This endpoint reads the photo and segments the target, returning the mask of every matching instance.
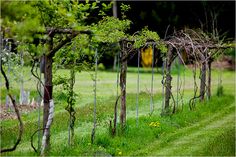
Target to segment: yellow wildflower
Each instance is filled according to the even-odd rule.
[[[160,122],[156,121],[158,122],[151,122],[149,125],[149,126],[154,127],[159,127],[160,126]]]
[[[148,125],[151,126],[155,125],[154,124],[154,122],[152,122]]]

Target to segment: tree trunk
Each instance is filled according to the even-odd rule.
[[[121,53],[121,57],[120,62],[121,62],[120,79],[121,96],[121,106],[120,117],[120,121],[122,129],[124,129],[126,124],[126,81],[127,65],[127,53],[126,49],[127,41],[123,40],[122,42],[121,40],[121,46],[122,48]]]
[[[117,70],[116,69],[117,60],[117,56],[118,55],[114,54],[113,67],[113,71]]]
[[[201,71],[201,75],[200,79],[201,77],[200,86],[200,101],[203,101],[204,100],[205,92],[206,88],[205,90],[206,84],[206,64],[207,64],[205,60],[202,64]]]
[[[112,7],[113,11],[113,15],[116,19],[117,17],[117,4],[116,0],[113,0],[113,9]],[[116,53],[114,56],[113,65],[113,71],[117,70],[116,69],[117,58],[120,56],[117,57]]]
[[[45,81],[44,96],[44,102],[43,119],[43,126],[45,129],[48,120],[49,112],[49,108],[50,108],[49,104],[49,100],[52,99],[52,88],[53,90],[52,83],[52,64],[53,60],[52,57],[45,55],[45,70],[44,77]],[[49,148],[50,142],[50,128],[48,128],[48,134],[46,136],[46,152]],[[48,43],[49,49],[49,53],[52,50],[53,46],[53,42],[52,38],[50,38]]]
[[[113,16],[117,18],[117,4],[116,0],[113,0]]]
[[[165,63],[166,69],[166,80],[165,85],[166,83],[165,88],[165,104],[164,108],[165,112],[168,112],[169,108],[170,99],[171,93],[171,79],[172,81],[171,72],[171,63],[172,51],[173,49],[170,45],[167,53],[166,64]]]
[[[126,117],[126,81],[127,65],[127,60],[124,60],[126,61],[121,62],[121,67],[120,80],[121,96],[121,105],[120,120],[122,127],[125,127]]]

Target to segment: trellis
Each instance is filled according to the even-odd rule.
[[[43,136],[41,148],[41,155],[45,155],[44,154],[50,143],[49,142],[50,135],[50,128],[53,117],[54,109],[54,103],[52,97],[52,67],[53,59],[52,59],[58,50],[68,43],[79,34],[85,34],[90,35],[93,33],[90,31],[77,31],[69,29],[64,29],[46,28],[46,32],[38,32],[38,34],[46,34],[48,35],[48,39],[41,44],[47,44],[48,46],[48,53],[45,52],[41,57],[40,60],[42,61],[40,65],[40,71],[45,74],[44,75],[44,81],[43,83],[41,79],[36,73],[35,75],[34,69],[36,62],[39,59],[33,57],[34,61],[31,71],[35,78],[37,78],[39,82],[37,86],[37,88],[42,85],[44,89],[43,93],[43,97],[38,89],[39,94],[43,99],[44,106],[43,115],[43,128],[39,128],[32,134],[31,139],[31,145],[36,152],[38,152],[35,148],[32,143],[33,141],[33,136],[38,132],[43,129]],[[67,35],[65,39],[60,41],[55,47],[54,45],[53,38],[54,38],[56,34],[63,35]],[[38,120],[38,125],[40,125],[40,116]],[[40,133],[39,132],[38,137],[40,137]],[[40,140],[38,140],[38,145],[40,142]],[[40,113],[40,107],[39,109],[39,115]],[[38,146],[38,150],[39,150],[40,146]]]
[[[121,99],[121,103],[120,120],[121,128],[123,131],[126,125],[126,81],[127,65],[128,59],[134,55],[134,54],[138,53],[138,69],[137,84],[136,103],[136,126],[138,126],[138,117],[139,111],[138,107],[139,103],[139,90],[140,76],[139,69],[140,63],[140,59],[141,53],[139,48],[134,49],[134,41],[125,39],[122,39],[120,42],[121,51],[120,56],[120,63],[121,67],[120,72],[120,81]],[[154,67],[155,57],[155,53],[154,49],[156,44],[160,44],[148,39],[143,47],[150,46],[152,47],[152,73],[151,78],[150,97],[150,114],[151,116],[154,111],[154,104],[153,99],[154,95],[153,91],[154,85]],[[115,116],[117,112],[115,108]],[[115,129],[116,127],[112,128]]]
[[[171,65],[177,56],[185,66],[185,64],[181,54],[181,50],[185,50],[189,58],[193,58],[192,60],[201,65],[200,88],[200,92],[199,96],[196,96],[197,87],[196,84],[196,76],[194,76],[194,97],[189,101],[195,103],[195,99],[200,98],[201,102],[204,100],[204,96],[207,92],[207,97],[210,98],[211,94],[211,63],[213,59],[213,56],[220,52],[216,51],[209,51],[211,50],[215,50],[227,48],[219,44],[206,37],[204,34],[200,34],[192,30],[186,30],[182,31],[176,32],[165,41],[168,46],[168,51],[165,58],[163,58],[163,66],[162,70],[163,76],[162,84],[163,82],[162,92],[165,97],[163,104],[163,113],[170,113],[170,98],[172,98],[174,104],[173,108],[172,113],[175,113],[178,107],[180,87],[179,81],[180,81],[179,71],[178,70],[177,85],[177,101],[175,101],[174,97],[171,91],[171,83],[172,79],[171,72]],[[41,154],[43,155],[46,148],[46,144],[49,137],[49,130],[50,126],[53,116],[53,110],[54,106],[52,98],[52,74],[50,73],[52,69],[52,58],[59,49],[73,38],[80,33],[90,34],[92,32],[73,32],[72,30],[68,30],[48,29],[49,37],[48,41],[49,47],[49,54],[44,56],[45,66],[45,76],[44,95],[44,130],[44,134],[42,142],[42,147]],[[120,41],[121,51],[119,56],[120,64],[120,79],[121,99],[121,103],[120,122],[123,129],[126,124],[126,81],[127,65],[128,59],[132,52],[136,51],[133,47],[134,42],[127,39],[123,39]],[[95,65],[94,100],[94,126],[92,132],[91,139],[93,143],[95,137],[96,121],[96,87],[97,65],[97,51],[96,49],[95,58]],[[152,55],[152,68],[151,89],[150,112],[151,114],[154,110],[153,105],[153,85],[154,69],[153,71],[154,63],[154,48],[155,42],[152,43],[153,48]],[[138,103],[140,76],[139,77],[140,56],[140,52],[138,49],[138,71],[137,84],[136,107],[136,126],[138,126]],[[69,34],[72,36],[69,36],[55,47],[53,47],[53,37],[56,33],[63,34]],[[117,113],[117,105],[115,107],[115,113]],[[117,89],[117,101],[119,98]],[[194,105],[190,105],[192,110]],[[114,125],[116,125],[116,121],[114,119]],[[207,77],[207,68],[209,72]],[[196,75],[196,68],[194,73]],[[119,80],[117,79],[117,85]],[[117,72],[117,77],[118,79],[118,74]],[[47,118],[45,117],[47,114]],[[115,117],[116,120],[116,114]]]
[[[168,51],[166,58],[167,58],[167,62],[165,67],[166,69],[166,86],[165,105],[165,109],[169,109],[169,101],[171,93],[171,80],[170,67],[173,61],[176,56],[180,56],[179,57],[184,65],[185,65],[184,61],[181,56],[180,52],[184,50],[187,54],[189,59],[190,58],[194,58],[192,60],[197,63],[201,65],[200,86],[200,92],[199,96],[196,96],[197,87],[196,80],[196,68],[194,71],[194,97],[190,100],[189,104],[191,104],[189,109],[193,108],[195,103],[195,99],[200,98],[201,101],[205,100],[204,99],[205,94],[207,94],[208,99],[210,99],[211,93],[211,64],[213,60],[213,57],[218,53],[220,52],[216,50],[228,48],[227,47],[212,39],[201,31],[197,31],[190,29],[186,29],[176,32],[165,41],[169,48]],[[175,112],[175,106],[174,104],[173,113]],[[207,71],[208,68],[208,77],[206,72]]]

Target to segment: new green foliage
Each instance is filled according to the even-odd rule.
[[[4,1],[0,2],[5,6],[3,9],[3,15],[1,19],[1,22],[3,26],[3,31],[5,31],[5,37],[13,37],[21,42],[23,49],[33,56],[33,59],[37,59],[44,54],[48,65],[44,66],[49,69],[45,73],[45,83],[47,87],[52,89],[52,86],[62,84],[63,86],[63,91],[66,96],[68,105],[66,108],[70,115],[69,127],[73,130],[73,126],[75,121],[75,111],[74,106],[76,102],[76,94],[74,90],[75,78],[76,72],[78,71],[91,69],[91,63],[94,58],[90,56],[95,52],[91,51],[91,46],[96,47],[100,43],[118,43],[124,40],[130,40],[131,46],[133,50],[138,49],[146,45],[149,40],[155,43],[156,48],[160,49],[164,54],[167,50],[164,44],[156,32],[151,31],[146,27],[139,32],[132,35],[127,33],[127,31],[130,27],[132,22],[125,17],[125,12],[131,8],[126,5],[121,5],[122,15],[122,19],[106,16],[105,12],[111,8],[111,4],[102,4],[102,10],[99,14],[104,16],[100,22],[87,25],[86,20],[90,14],[90,9],[98,9],[96,2],[89,2],[81,3],[74,1],[26,1],[22,2],[18,1]],[[70,75],[66,77],[59,76],[53,80],[52,67],[52,61],[56,70],[56,66],[70,69]],[[90,36],[77,33],[82,30],[92,30]],[[37,37],[40,39],[39,43],[33,43]],[[45,115],[44,120],[44,124],[47,117]],[[60,44],[65,42],[60,48]],[[123,56],[127,61],[127,56]],[[10,10],[14,10],[13,14]],[[59,49],[55,48],[59,45]]]

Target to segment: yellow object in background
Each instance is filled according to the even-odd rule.
[[[143,67],[151,67],[152,65],[152,58],[153,52],[152,47],[148,47],[150,48],[141,49],[141,55],[142,59],[141,63]]]

